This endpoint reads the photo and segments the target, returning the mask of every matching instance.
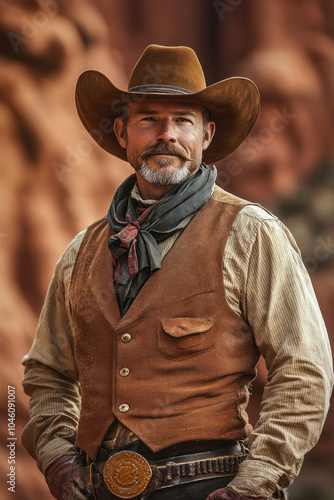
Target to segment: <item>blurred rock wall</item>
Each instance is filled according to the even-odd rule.
[[[91,67],[113,74],[115,83],[122,87],[126,81],[119,54],[109,51],[107,27],[100,13],[91,3],[84,0],[55,2],[2,1],[0,21],[0,134],[1,207],[0,238],[1,279],[0,340],[1,363],[0,367],[2,414],[1,432],[7,438],[7,384],[16,388],[16,421],[17,453],[16,498],[24,500],[45,500],[51,498],[35,463],[19,445],[20,432],[27,418],[27,399],[21,388],[22,370],[20,360],[30,347],[43,299],[56,262],[74,235],[105,213],[115,188],[131,170],[125,163],[113,158],[97,146],[86,132],[77,116],[74,101],[74,92],[78,74]],[[9,449],[2,445],[0,453],[0,469],[4,478],[9,471],[8,456]],[[13,493],[4,488],[0,496],[2,500],[13,498]]]
[[[2,274],[0,315],[1,395],[1,433],[7,439],[7,385],[15,386],[17,399],[17,439],[27,417],[27,400],[21,389],[22,370],[20,360],[30,347],[43,299],[56,262],[73,236],[95,219],[105,214],[114,190],[131,171],[129,166],[104,152],[88,136],[75,112],[74,91],[78,75],[87,68],[103,71],[119,88],[126,88],[128,77],[137,59],[148,44],[189,45],[195,49],[203,66],[209,84],[235,74],[253,78],[259,86],[262,96],[262,109],[259,121],[250,138],[243,148],[218,165],[220,185],[240,196],[262,203],[286,221],[296,237],[316,288],[330,333],[333,339],[334,317],[332,310],[334,287],[332,257],[334,253],[332,242],[334,209],[333,152],[334,7],[332,0],[252,0],[195,0],[144,0],[138,3],[131,0],[0,0],[0,163],[1,181],[0,258]],[[21,500],[50,500],[43,477],[17,441],[16,493]],[[311,456],[317,461],[333,456],[333,414],[321,441]],[[265,371],[262,365],[250,410],[252,421],[256,419]],[[1,447],[0,469],[5,476],[9,471],[8,449]],[[7,500],[13,494],[4,487],[0,499]],[[325,499],[312,494],[312,500]]]

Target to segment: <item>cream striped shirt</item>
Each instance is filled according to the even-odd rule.
[[[234,222],[227,242],[222,269],[227,301],[236,314],[243,316],[252,329],[258,349],[265,359],[268,370],[268,382],[265,388],[259,420],[249,438],[250,453],[230,485],[242,495],[269,497],[276,487],[288,485],[299,472],[305,453],[314,446],[319,437],[328,409],[333,382],[331,351],[326,330],[308,274],[303,265],[299,251],[291,234],[277,218],[258,206],[248,205],[241,210]],[[30,395],[30,419],[22,434],[22,441],[27,450],[36,460],[42,472],[61,455],[78,453],[74,447],[76,428],[80,412],[80,391],[74,353],[71,313],[70,280],[76,256],[84,235],[84,230],[74,238],[57,264],[40,317],[35,339],[29,353],[22,359],[27,371],[23,383],[26,393]],[[174,236],[159,244],[162,258],[169,252],[178,235]],[[115,434],[128,441],[136,437],[120,424]]]

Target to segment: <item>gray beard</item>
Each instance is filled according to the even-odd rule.
[[[138,168],[138,172],[145,180],[151,184],[158,186],[175,185],[179,184],[188,178],[191,173],[186,165],[185,165],[179,169],[172,167],[168,165],[162,165],[156,170],[151,169],[144,160],[139,169]]]

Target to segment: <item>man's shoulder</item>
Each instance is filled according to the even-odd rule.
[[[219,203],[225,203],[233,205],[237,205],[241,207],[238,217],[245,220],[249,219],[253,219],[260,223],[266,221],[279,221],[279,219],[268,210],[263,207],[257,203],[249,201],[245,199],[236,196],[226,191],[220,187],[215,185],[214,191],[212,197],[213,200]]]
[[[248,201],[238,197],[226,191],[217,185],[215,185],[214,188],[212,196],[212,200],[219,203],[229,204],[236,205],[246,205],[252,203]]]
[[[273,214],[268,210],[258,204],[252,203],[244,206],[240,212],[239,216],[244,222],[248,221],[258,225],[264,224],[270,222],[278,223],[282,226],[282,222]]]
[[[107,217],[106,215],[98,219],[92,223],[87,227],[86,231],[89,231],[95,228],[102,227],[106,226],[108,224]]]
[[[82,245],[81,245],[84,249],[89,247],[93,244],[98,242],[102,237],[102,240],[109,237],[110,227],[108,221],[107,216],[103,216],[103,217],[95,221],[88,226],[85,232],[84,238],[82,240]]]
[[[70,242],[66,248],[58,262],[58,265],[62,265],[61,266],[74,264],[78,253],[83,242],[95,229],[104,228],[107,224],[106,215],[90,224],[87,228],[83,230],[76,234],[76,235]]]
[[[57,268],[63,268],[74,264],[77,255],[83,240],[86,234],[87,230],[88,229],[84,229],[75,236],[70,242],[64,251],[61,257],[57,263]]]
[[[240,248],[252,246],[256,240],[261,240],[265,246],[269,241],[273,244],[277,244],[283,248],[288,241],[299,253],[299,250],[293,237],[288,228],[273,214],[270,211],[258,204],[238,197],[228,192],[217,186],[215,187],[212,199],[216,202],[223,204],[228,204],[237,206],[241,209],[237,213],[229,235],[235,243],[237,241]]]
[[[289,247],[300,254],[300,251],[293,236],[288,228],[272,213],[259,205],[254,204],[250,204],[243,207],[238,214],[231,229],[231,234],[239,242],[241,246],[248,246],[249,248],[257,241],[263,248],[269,249],[275,246],[277,254],[279,251],[286,252]]]

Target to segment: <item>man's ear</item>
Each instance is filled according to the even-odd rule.
[[[114,121],[114,132],[119,143],[125,150],[127,145],[126,136],[126,128],[123,121],[121,117],[117,117]]]
[[[214,136],[216,128],[215,122],[213,121],[208,121],[206,125],[206,131],[204,135],[203,142],[203,150],[206,150],[209,146]]]

